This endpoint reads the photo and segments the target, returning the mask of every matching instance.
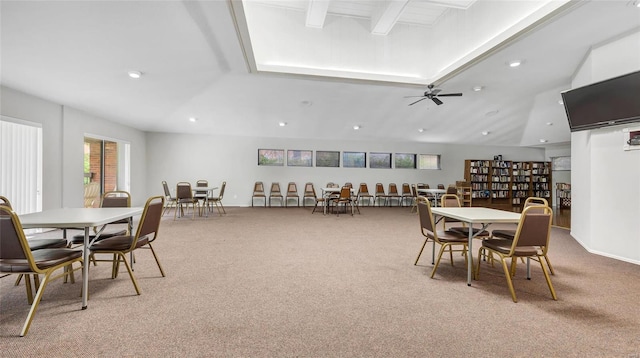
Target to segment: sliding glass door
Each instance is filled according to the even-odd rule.
[[[100,198],[103,193],[116,190],[129,191],[130,182],[129,159],[129,144],[122,142],[86,136],[84,142],[84,203],[85,207],[97,207],[100,203]]]

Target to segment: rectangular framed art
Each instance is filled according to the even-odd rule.
[[[284,149],[258,149],[258,166],[284,166]]]
[[[313,152],[310,150],[287,150],[287,166],[295,166],[310,167],[312,166]]]

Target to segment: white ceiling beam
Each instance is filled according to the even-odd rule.
[[[377,6],[372,15],[371,29],[371,33],[378,35],[387,35],[391,30],[401,15],[409,1],[410,0],[388,0],[384,1],[380,1]]]
[[[309,0],[308,5],[306,20],[306,26],[316,28],[323,28],[330,1],[331,0]]]

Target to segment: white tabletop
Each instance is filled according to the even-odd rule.
[[[142,213],[143,207],[131,207],[129,208],[70,208],[46,210],[38,212],[20,215],[19,216],[23,228],[61,228],[88,227],[99,226],[140,214]]]
[[[518,223],[522,214],[513,212],[489,208],[481,207],[433,207],[431,209],[433,214],[447,217],[470,223]]]
[[[192,187],[192,191],[212,191],[218,189],[218,187]]]
[[[446,193],[446,189],[439,189],[433,188],[435,189],[427,188],[429,189],[422,188],[421,189],[417,189],[418,192],[422,192],[436,194],[444,194]]]

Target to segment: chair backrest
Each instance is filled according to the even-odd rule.
[[[206,180],[197,180],[196,183],[196,187],[208,187],[208,181]],[[195,195],[198,196],[205,196],[207,195],[207,191],[200,191],[196,190]]]
[[[344,186],[341,188],[339,200],[349,200],[351,197],[351,188],[347,186]]]
[[[292,182],[289,182],[288,184],[287,191],[287,195],[289,196],[294,195],[292,196],[296,196],[298,195],[297,191],[297,187],[296,183]]]
[[[338,187],[338,185],[332,182],[328,182],[326,185],[327,188],[331,188]]]
[[[528,206],[522,211],[521,218],[518,225],[511,249],[511,255],[518,247],[529,246],[548,248],[553,213],[551,208],[548,206]]]
[[[440,189],[445,189],[445,188],[444,184],[437,184],[437,188]]]
[[[403,183],[402,186],[402,194],[403,196],[407,195],[411,195],[412,193],[410,185],[407,183]]]
[[[441,196],[441,206],[444,207],[461,207],[461,204],[458,196],[454,194],[445,194]]]
[[[219,200],[222,200],[223,198],[226,186],[226,181],[223,181],[221,187],[218,197]]]
[[[411,184],[411,189],[412,195],[415,199],[417,196],[417,189],[415,184]]]
[[[429,189],[429,185],[424,183],[418,183],[417,185],[417,189]]]
[[[350,188],[353,188],[353,184],[351,182],[347,182],[343,185]]]
[[[191,188],[191,184],[188,182],[178,182],[176,185],[176,197],[178,200],[183,199],[192,199],[193,197],[193,193]]]
[[[417,210],[419,218],[421,229],[424,236],[431,237],[437,240],[437,235],[432,213],[431,212],[430,202],[426,198],[422,196],[418,196],[416,200],[417,200]]]
[[[546,199],[538,197],[528,197],[525,201],[523,208],[523,209],[529,207],[539,207],[537,208],[544,207],[549,207],[548,202]],[[543,210],[537,209],[532,211],[543,212]]]
[[[101,208],[116,207],[131,207],[131,198],[129,193],[125,191],[110,191],[112,192],[107,192],[102,196],[101,203]],[[115,222],[112,222],[113,224],[128,223],[128,219],[123,219]]]
[[[254,185],[254,191],[253,189],[254,196],[257,194],[264,194],[264,186],[263,182],[259,181],[256,181]]]
[[[36,265],[19,219],[16,213],[12,211],[11,207],[4,205],[0,205],[0,262],[6,261],[10,261],[26,260],[29,266],[29,270],[33,272],[41,272]],[[7,266],[10,270],[11,265],[10,262]],[[0,265],[1,268],[6,265]]]
[[[166,181],[162,181],[163,188],[165,197],[170,198],[171,196],[170,190]]]
[[[449,194],[457,194],[457,188],[455,186],[451,185],[447,187],[447,189],[446,193]]]
[[[359,191],[358,195],[370,195],[367,184],[365,183],[361,183],[359,186]]]
[[[309,182],[308,181],[305,185],[304,192],[304,197],[315,197],[315,191],[313,183]]]
[[[0,206],[6,206],[10,208],[11,209],[12,207],[10,202],[9,199],[3,196],[0,196]]]
[[[162,212],[164,207],[165,198],[162,196],[156,196],[154,197],[150,197],[146,202],[139,224],[137,228],[135,238],[132,243],[132,250],[135,246],[138,239],[147,236],[150,242],[154,241],[157,237],[162,216]]]
[[[384,187],[382,183],[376,183],[376,192],[375,190],[376,195],[380,194],[385,195]]]
[[[390,183],[389,185],[389,189],[388,194],[391,195],[398,195],[398,191],[397,186],[395,183]]]
[[[275,182],[273,182],[270,189],[270,195],[279,194],[281,194],[281,191],[279,183]]]

